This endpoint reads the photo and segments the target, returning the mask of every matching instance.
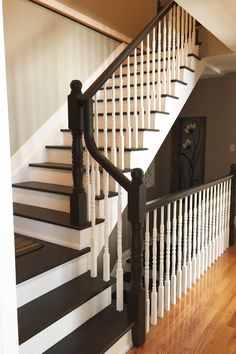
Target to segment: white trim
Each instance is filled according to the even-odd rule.
[[[0,105],[1,109],[0,130],[2,133],[0,154],[1,174],[0,194],[1,196],[0,219],[1,228],[0,239],[0,282],[1,286],[0,297],[0,354],[18,354],[18,341],[16,293],[15,264],[13,220],[12,204],[11,181],[10,156],[9,128],[8,119],[7,92],[6,78],[5,55],[3,25],[2,0],[0,0],[0,86]]]
[[[128,36],[113,29],[97,21],[92,18],[87,16],[80,12],[75,10],[70,7],[63,4],[56,0],[32,0],[33,2],[38,4],[51,10],[65,16],[82,24],[101,33],[121,42],[130,43],[132,39]]]
[[[64,128],[67,127],[67,102],[65,102],[26,142],[11,158],[12,170],[12,177],[13,183],[20,182],[29,179],[29,174],[28,163],[31,161],[35,162],[39,162],[46,161],[46,151],[45,147],[46,143],[49,144],[62,144],[63,137],[60,133],[60,128]],[[124,49],[126,46],[123,42],[111,54],[95,71],[86,81],[83,86],[83,92],[93,83],[96,78],[98,78],[101,74],[114,60]]]

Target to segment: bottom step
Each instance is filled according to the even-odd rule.
[[[111,305],[92,318],[76,330],[52,347],[45,352],[45,354],[76,354],[80,353],[87,354],[99,354],[104,353],[125,335],[132,327],[133,323],[127,319],[127,307],[121,312],[117,312],[114,301]],[[132,346],[132,342],[128,339],[126,351]],[[121,351],[115,348],[116,354],[117,354]]]

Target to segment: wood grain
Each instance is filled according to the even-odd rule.
[[[170,311],[165,313],[164,319],[158,319],[158,326],[151,326],[149,334],[147,335],[145,344],[142,348],[136,349],[131,349],[127,354],[232,354],[236,354],[236,245],[227,250],[223,255],[208,271],[186,295],[174,306],[172,306]]]

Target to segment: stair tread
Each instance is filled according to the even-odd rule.
[[[72,187],[70,186],[62,185],[32,181],[25,181],[27,182],[15,183],[11,185],[15,188],[17,188],[30,190],[34,190],[36,191],[52,193],[69,196],[72,192]],[[104,194],[101,190],[101,194],[97,196],[96,197],[97,200],[100,200],[104,198]],[[109,197],[117,196],[119,194],[116,192],[110,191],[109,193]]]
[[[147,132],[145,131],[150,132],[159,132],[159,129],[142,128],[139,128],[138,131]],[[71,132],[71,130],[69,129],[61,129],[61,132]],[[100,128],[97,130],[100,132],[104,132],[104,129]],[[110,128],[107,129],[108,132],[112,132],[113,130]],[[117,131],[115,132],[120,132],[120,129],[118,128],[114,129]],[[123,129],[124,132],[128,129],[124,128]],[[133,128],[131,128],[131,131],[133,131]]]
[[[64,227],[80,230],[82,230],[91,226],[91,223],[88,222],[86,225],[78,227],[78,226],[71,225],[70,220],[70,213],[65,212],[52,209],[44,208],[41,207],[24,204],[18,203],[13,203],[13,211],[15,216],[23,217],[52,224]],[[105,220],[103,219],[96,219],[96,224],[101,223]]]
[[[16,283],[18,284],[38,275],[83,255],[89,252],[91,248],[87,247],[81,250],[78,250],[44,241],[42,240],[38,240],[43,244],[42,248],[16,258]],[[26,237],[25,235],[22,236]]]
[[[19,344],[23,343],[38,333],[78,307],[104,290],[109,287],[114,283],[114,279],[112,279],[108,282],[104,282],[101,276],[94,278],[90,278],[90,272],[86,272],[80,276],[43,295],[18,309]]]
[[[127,310],[126,305],[122,313],[115,310],[115,301],[112,304],[95,316],[69,335],[45,352],[45,354],[76,354],[80,352],[84,354],[99,354],[104,353],[117,341],[133,327],[133,322],[127,319]],[[103,331],[101,336],[101,331],[97,331],[99,327]]]
[[[190,68],[191,67],[185,66],[180,66],[180,69],[186,69],[192,71],[190,72],[195,72],[195,70]],[[120,74],[115,74],[115,78],[119,78],[120,76]],[[129,75],[127,74],[122,74],[122,77],[126,77]],[[153,73],[152,69],[150,69],[149,74],[152,74]],[[143,73],[144,75],[148,73],[149,72],[145,71]],[[138,72],[135,74],[140,75],[141,75],[141,72]],[[134,76],[134,73],[130,73],[130,76]],[[156,68],[155,73],[158,73],[158,71]],[[163,69],[161,69],[161,72],[163,72]]]
[[[40,163],[30,163],[29,166],[31,167],[55,169],[62,170],[66,170],[71,171],[72,169],[72,165],[70,164],[61,163],[51,162],[42,162]],[[126,169],[122,169],[121,172],[126,173],[131,172],[131,169],[129,168],[124,168]],[[102,170],[104,169],[100,168],[100,172],[104,171]]]
[[[71,150],[72,148],[72,146],[70,145],[46,145],[45,148],[50,149],[56,149],[67,150]],[[124,148],[124,151],[128,152],[133,151],[139,151],[148,150],[148,148],[144,148],[138,147],[140,148]],[[104,149],[104,147],[99,147],[99,150],[103,151]],[[112,148],[111,147],[107,147],[107,149],[109,152]],[[119,151],[119,147],[115,148]]]
[[[168,97],[176,99],[178,99],[178,97],[173,95],[166,94],[162,94],[161,97],[163,98]],[[107,101],[105,102],[113,102],[113,98],[109,98],[105,100]],[[104,99],[98,99],[97,102],[100,103],[104,102]],[[123,97],[123,101],[128,101],[128,98],[127,97]],[[115,98],[115,101],[118,102],[120,101],[120,98]],[[131,97],[130,99],[131,101],[134,100],[134,97]],[[141,96],[138,96],[137,99],[140,100],[141,98]],[[143,99],[146,99],[146,96],[143,96]],[[150,97],[151,99],[151,96]]]
[[[185,85],[187,85],[187,83],[181,80],[180,80],[175,79],[171,80],[171,82],[175,82]],[[113,86],[107,86],[106,89],[108,90],[113,89]],[[122,86],[123,88],[127,88],[128,86],[127,84],[123,84]],[[119,89],[120,87],[119,85],[115,85],[115,89]],[[139,83],[137,83],[138,88],[140,86],[142,85]],[[134,87],[134,84],[130,84],[130,87]],[[103,87],[99,89],[101,90],[101,91],[105,89]],[[144,83],[143,82],[143,86],[145,86],[148,84]],[[152,81],[150,81],[150,85],[152,85]],[[154,83],[157,84],[157,81]]]

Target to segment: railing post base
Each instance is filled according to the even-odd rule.
[[[70,200],[71,220],[71,224],[77,226],[85,226],[89,224],[88,220],[87,219],[87,207],[86,209],[87,202],[87,198],[86,193],[82,192],[81,193],[77,193],[73,194],[70,195]]]
[[[130,291],[128,295],[128,315],[129,319],[135,322],[134,326],[132,329],[132,338],[133,344],[135,347],[139,347],[143,345],[145,341],[145,294],[144,289],[143,289],[138,292],[138,293]]]

